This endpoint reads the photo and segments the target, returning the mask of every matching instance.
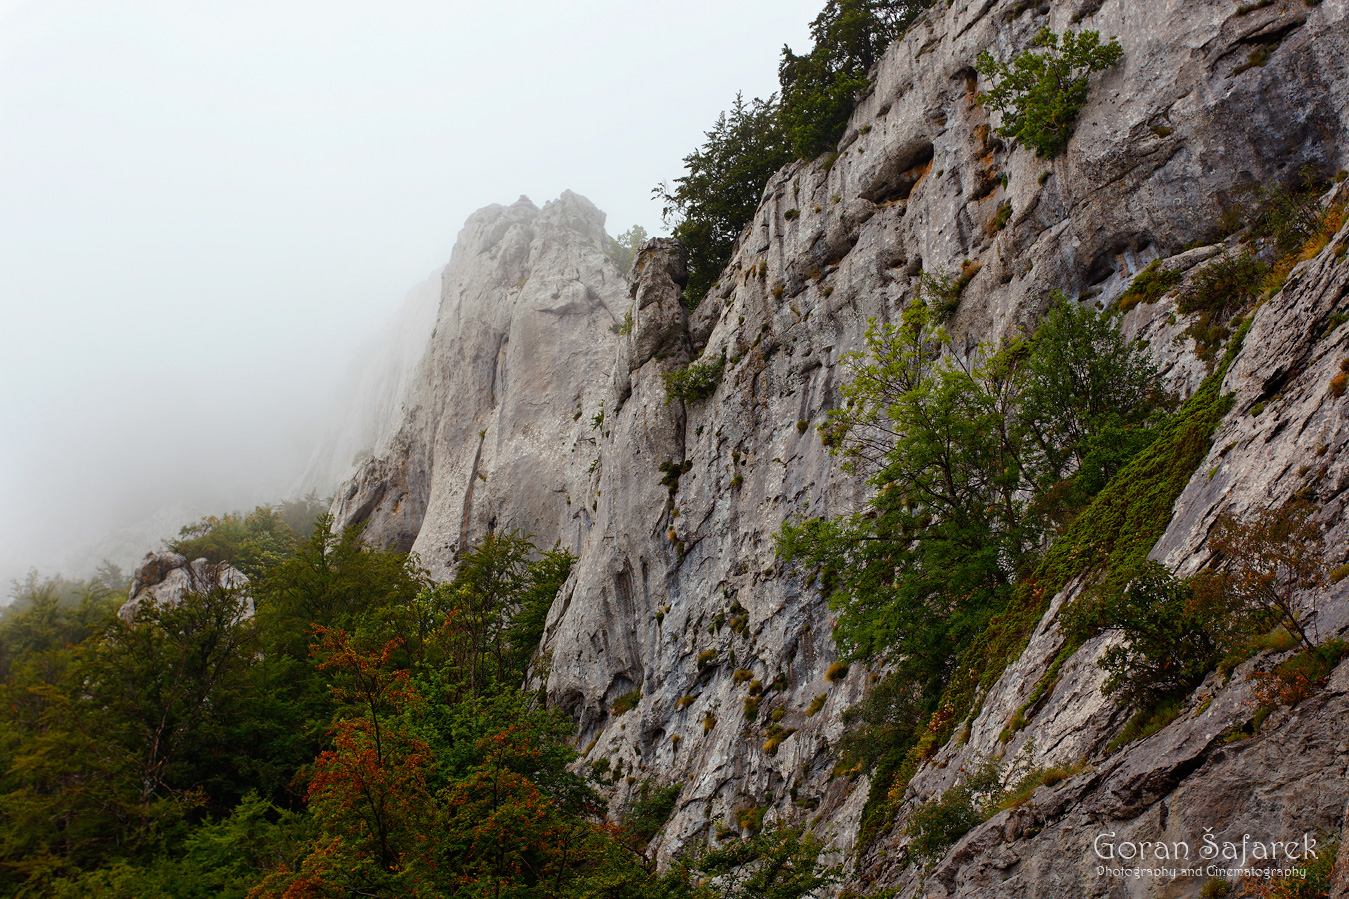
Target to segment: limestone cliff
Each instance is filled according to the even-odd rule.
[[[1257,831],[1273,837],[1344,826],[1349,672],[1343,665],[1323,691],[1243,740],[1226,740],[1251,719],[1249,668],[1206,684],[1175,723],[1146,740],[1106,752],[1123,720],[1101,693],[1100,638],[1068,658],[1015,734],[1006,727],[1061,650],[1056,616],[1075,588],[1055,598],[1024,652],[980,698],[965,741],[939,749],[908,783],[894,828],[864,848],[857,841],[868,780],[831,776],[842,711],[862,698],[871,674],[860,667],[831,682],[831,616],[819,592],[774,563],[773,536],[790,515],[848,513],[865,501],[862,484],[839,471],[816,435],[870,318],[896,316],[926,269],[970,276],[951,326],[972,345],[1034,323],[1051,290],[1108,305],[1153,258],[1183,273],[1217,253],[1221,211],[1251,185],[1290,181],[1304,165],[1325,176],[1349,165],[1349,1],[1279,2],[1239,10],[1236,0],[1084,1],[1032,5],[1014,0],[941,3],[887,52],[835,158],[790,166],[773,178],[718,287],[687,317],[677,300],[684,267],[678,246],[656,241],[639,256],[630,287],[602,256],[602,219],[574,195],[544,207],[491,207],[470,219],[446,274],[437,331],[389,451],[370,460],[338,496],[340,521],[369,520],[373,539],[414,549],[443,572],[455,548],[491,527],[518,527],[573,548],[581,558],[548,619],[549,697],[576,716],[587,762],[607,758],[619,807],[642,777],[685,783],[674,815],[653,846],[663,860],[690,839],[732,831],[762,811],[767,821],[808,821],[858,866],[854,884],[959,896],[1196,895],[1201,881],[1128,881],[1095,876],[1089,842],[1102,827],[1155,840]],[[1204,537],[1220,511],[1245,512],[1301,494],[1321,504],[1332,566],[1345,562],[1344,492],[1349,483],[1347,403],[1327,389],[1349,347],[1349,329],[1339,324],[1349,290],[1344,230],[1261,307],[1222,387],[1237,398],[1152,555],[1184,574],[1205,562]],[[972,64],[984,48],[1006,59],[1043,28],[1087,27],[1120,38],[1125,61],[1096,79],[1067,153],[1047,163],[994,137]],[[905,858],[904,817],[952,785],[967,762],[1021,752],[1032,738],[1033,764],[1087,763],[1087,770],[969,833],[925,879]],[[1192,394],[1208,371],[1170,297],[1127,313],[1125,327],[1148,342],[1177,393]],[[711,398],[669,403],[661,376],[691,359],[725,369]],[[1302,600],[1325,638],[1349,626],[1346,581]]]
[[[339,525],[364,520],[370,540],[416,552],[433,571],[442,573],[458,547],[474,542],[494,527],[522,529],[547,546],[560,539],[574,547],[586,522],[582,500],[594,454],[588,448],[599,430],[591,427],[612,369],[616,336],[626,303],[627,281],[607,257],[603,214],[582,197],[567,193],[541,210],[524,198],[510,207],[494,206],[475,213],[464,227],[442,279],[440,306],[430,344],[406,394],[395,430],[339,491],[333,509]]]
[[[157,605],[171,607],[178,605],[189,594],[204,595],[216,590],[247,591],[248,579],[243,573],[226,563],[214,564],[203,558],[190,561],[183,555],[169,551],[147,553],[137,568],[130,586],[128,601],[121,606],[117,614],[124,620],[131,623],[140,609]],[[241,608],[245,617],[253,615],[252,597],[244,595]]]

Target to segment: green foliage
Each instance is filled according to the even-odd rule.
[[[1064,522],[1096,495],[1127,461],[1152,443],[1172,400],[1162,391],[1156,370],[1142,345],[1125,340],[1116,323],[1087,304],[1073,305],[1055,293],[1052,306],[1031,340],[1029,355],[1021,372],[1021,395],[1018,422],[1028,437],[1025,453],[1027,470],[1035,477],[1039,513],[1056,522]]]
[[[1250,216],[1250,238],[1265,242],[1281,255],[1296,253],[1304,244],[1318,234],[1326,222],[1327,211],[1321,204],[1320,197],[1326,186],[1317,180],[1309,167],[1300,172],[1300,182],[1291,189],[1278,184],[1258,187],[1255,192],[1254,207]]]
[[[291,558],[268,568],[252,586],[259,613],[243,616],[246,596],[223,589],[170,606],[145,605],[130,622],[112,615],[120,599],[102,587],[79,596],[64,582],[43,582],[35,575],[21,588],[24,605],[0,622],[5,725],[0,734],[0,895],[143,897],[158,899],[351,895],[401,897],[510,895],[519,899],[608,895],[657,899],[765,896],[798,899],[837,876],[818,865],[820,842],[798,831],[763,828],[762,810],[747,824],[754,835],[718,851],[694,850],[659,876],[636,853],[669,817],[679,787],[642,788],[620,832],[602,825],[603,805],[589,781],[573,771],[572,721],[525,687],[538,673],[535,652],[544,618],[574,559],[563,549],[540,553],[519,532],[498,533],[461,553],[454,580],[431,589],[408,557],[367,548],[354,530],[335,536],[325,520]],[[771,738],[789,736],[774,720]]]
[[[863,822],[863,831],[868,834],[885,825],[883,809],[887,807],[887,793],[905,764],[907,755],[921,735],[929,713],[923,695],[914,683],[897,672],[889,672],[867,692],[862,702],[844,711],[843,718],[846,727],[838,746],[839,760],[837,770],[868,770],[873,772],[866,818]]]
[[[1320,845],[1313,858],[1303,860],[1296,867],[1302,870],[1267,879],[1253,876],[1243,878],[1241,895],[1259,899],[1327,899],[1331,894],[1335,878],[1335,866],[1340,846],[1339,837],[1321,834]]]
[[[745,839],[738,840],[723,848],[690,851],[677,858],[660,881],[659,894],[670,899],[797,899],[818,893],[839,879],[841,872],[837,867],[827,868],[818,861],[825,845],[820,839],[798,827],[766,828]]]
[[[294,554],[300,541],[307,539],[315,529],[317,521],[326,511],[327,504],[312,493],[303,499],[284,502],[278,506],[262,505],[247,515],[235,513],[221,517],[209,516],[182,528],[178,538],[167,543],[168,548],[192,560],[203,558],[212,563],[228,562],[241,571],[252,581],[256,581],[266,572]]]
[[[1181,711],[1182,702],[1178,698],[1161,702],[1155,706],[1140,708],[1128,721],[1123,729],[1110,742],[1106,748],[1107,754],[1112,753],[1128,744],[1148,737],[1158,732],[1177,718]]]
[[[980,54],[976,65],[979,73],[998,80],[982,93],[983,102],[1004,117],[998,132],[1001,136],[1015,139],[1034,150],[1042,158],[1053,157],[1066,146],[1081,107],[1085,104],[1089,90],[1089,75],[1117,64],[1124,53],[1115,38],[1102,45],[1098,32],[1087,31],[1057,35],[1046,26],[1037,35],[1032,49],[1018,54],[1008,63],[997,62],[988,50]]]
[[[1089,307],[1074,308],[1060,297],[1030,340],[1012,340],[980,361],[962,362],[946,352],[947,338],[924,305],[910,306],[898,325],[871,327],[867,355],[850,359],[857,375],[843,390],[847,403],[830,415],[823,437],[854,471],[868,470],[876,491],[865,514],[833,521],[817,519],[785,526],[778,540],[781,556],[818,576],[840,618],[835,635],[848,658],[889,658],[935,700],[959,653],[1011,596],[1013,582],[1031,565],[1044,535],[1077,512],[1106,481],[1154,438],[1165,398],[1142,351],[1124,340],[1114,323]]]
[[[1231,892],[1232,884],[1224,879],[1217,877],[1211,877],[1204,885],[1201,889],[1200,894],[1201,899],[1223,899]]]
[[[638,225],[634,225],[616,238],[609,238],[608,256],[622,272],[626,273],[630,271],[638,253],[647,243],[649,236],[644,227]]]
[[[850,359],[856,374],[821,435],[853,471],[868,471],[875,493],[865,514],[838,520],[813,519],[784,527],[777,542],[781,557],[817,579],[839,617],[834,636],[847,657],[886,660],[893,668],[858,709],[842,750],[841,770],[872,770],[871,790],[863,824],[864,835],[884,826],[906,779],[945,740],[980,691],[1018,654],[1049,598],[1071,576],[1109,560],[1113,549],[1134,563],[1138,544],[1154,541],[1165,526],[1147,518],[1169,508],[1198,460],[1185,457],[1183,478],[1156,444],[1193,438],[1163,417],[1169,402],[1141,348],[1124,340],[1114,322],[1090,307],[1074,307],[1058,296],[1036,333],[959,361],[925,305],[911,306],[898,325],[871,328],[868,354]],[[1062,534],[1042,560],[1041,547],[1054,533]],[[1216,419],[1204,417],[1203,450]],[[1139,473],[1126,484],[1125,473],[1135,465]]]
[[[661,373],[667,393],[667,402],[677,399],[689,403],[697,402],[708,398],[714,393],[723,375],[726,365],[724,356],[720,356],[705,362],[689,364],[688,368]]]
[[[361,541],[359,527],[348,527],[339,534],[332,533],[332,518],[324,514],[309,537],[290,558],[277,565],[253,590],[259,620],[263,627],[265,648],[271,653],[303,661],[308,659],[311,623],[351,629],[377,609],[408,606],[425,585],[425,576],[405,554],[372,550]]]
[[[1109,673],[1103,689],[1137,711],[1149,710],[1167,701],[1185,697],[1229,649],[1235,629],[1229,624],[1230,618],[1212,601],[1213,593],[1197,592],[1159,563],[1148,561],[1142,564],[1125,587],[1079,607],[1069,619],[1069,629],[1089,614],[1095,619],[1088,631],[1105,630],[1123,633],[1124,641],[1108,649],[1098,664]]]
[[[732,108],[721,115],[711,131],[706,132],[704,144],[684,159],[685,174],[675,180],[673,187],[661,185],[652,192],[664,205],[663,214],[673,236],[683,243],[689,252],[688,281],[683,295],[689,308],[695,307],[712,287],[730,258],[736,240],[756,211],[765,185],[775,172],[793,158],[779,122],[776,97],[747,103],[738,94]]]
[[[825,7],[812,24],[813,49],[800,57],[784,46],[779,69],[782,102],[780,116],[784,132],[794,154],[800,159],[812,159],[835,148],[859,99],[870,82],[871,69],[892,41],[901,36],[924,9],[931,5],[931,0],[827,0]]]
[[[636,708],[640,702],[642,695],[640,690],[633,690],[617,697],[611,710],[613,716],[620,716]]]
[[[1034,752],[1033,741],[1028,740],[1017,755],[1006,763],[991,759],[974,759],[956,784],[936,799],[918,806],[909,817],[905,835],[910,837],[909,851],[929,867],[943,857],[949,848],[972,829],[1005,809],[1021,805],[1028,801],[1040,786],[1052,786],[1086,769],[1085,763],[1047,768],[1033,767],[1030,760]]]
[[[1155,302],[1182,281],[1181,272],[1160,268],[1160,260],[1154,260],[1138,274],[1119,298],[1114,308],[1117,313],[1124,313],[1141,303],[1150,304]]]
[[[868,355],[851,359],[857,377],[843,390],[848,404],[832,413],[822,432],[828,445],[844,454],[851,471],[872,471],[870,482],[878,488],[868,514],[833,521],[817,519],[783,527],[778,550],[784,559],[820,576],[840,617],[836,636],[847,659],[885,655],[922,674],[923,679],[938,678],[955,647],[979,627],[987,609],[994,606],[1024,546],[1019,519],[1003,401],[1007,370],[1000,359],[987,366],[963,366],[941,359],[943,337],[925,307],[910,306],[899,325],[873,325],[868,332]]]
[[[641,851],[667,822],[683,789],[683,783],[674,783],[656,787],[648,779],[638,788],[636,796],[622,820],[622,826],[629,836],[635,848]]]
[[[1219,393],[1225,366],[1220,366],[1162,427],[1156,440],[1125,466],[1054,542],[1044,558],[1016,589],[1014,599],[966,651],[941,703],[950,710],[950,720],[961,720],[971,709],[976,693],[991,686],[1010,662],[1016,659],[1056,593],[1075,576],[1091,575],[1105,592],[1121,589],[1168,526],[1175,501],[1207,454],[1214,430],[1231,406],[1231,396]]]
[[[1181,293],[1177,302],[1177,310],[1182,313],[1205,313],[1220,320],[1239,310],[1257,295],[1270,267],[1247,252],[1223,256],[1200,269]]]
[[[912,854],[929,866],[940,860],[947,850],[972,829],[987,819],[990,796],[1000,790],[1002,779],[1001,766],[994,760],[983,760],[967,771],[957,784],[943,793],[939,798],[919,806],[910,814],[905,833],[910,838],[909,849]]]
[[[14,581],[11,586],[11,603],[0,612],[0,677],[10,678],[17,662],[31,662],[82,642],[105,627],[126,597],[128,583],[116,566],[105,563],[107,567],[99,577],[88,580],[68,580],[59,576],[43,579],[37,571],[31,571],[23,582]]]
[[[980,268],[979,263],[966,262],[959,275],[941,271],[931,272],[923,272],[920,278],[920,297],[939,319],[945,319],[952,315],[957,309],[964,290]]]
[[[903,33],[931,0],[829,0],[811,27],[814,44],[809,54],[799,56],[784,47],[779,68],[782,102],[775,96],[746,103],[741,95],[706,134],[704,143],[684,159],[685,173],[672,184],[659,185],[652,193],[663,202],[665,222],[689,251],[688,281],[684,293],[686,304],[693,309],[716,283],[730,258],[736,240],[753,217],[769,179],[793,158],[811,159],[834,148],[870,78],[870,70],[888,44]]]

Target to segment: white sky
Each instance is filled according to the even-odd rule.
[[[650,188],[681,173],[681,161],[738,91],[764,96],[774,91],[780,47],[807,48],[808,27],[824,0],[489,2],[174,0],[0,0],[0,577],[73,564],[73,551],[165,507],[220,510],[273,497],[294,475],[361,340],[390,322],[406,289],[446,262],[458,229],[475,208],[527,194],[539,205],[570,188],[607,211],[611,234],[638,222],[654,233],[661,223]]]

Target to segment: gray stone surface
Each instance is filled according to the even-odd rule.
[[[148,553],[134,574],[127,601],[117,612],[123,620],[130,622],[140,609],[148,605],[178,605],[188,594],[205,594],[214,590],[246,590],[249,581],[244,574],[228,564],[213,564],[202,558],[190,562],[181,554],[165,551]],[[244,617],[253,615],[253,603],[251,597],[246,597],[244,605]]]
[[[430,344],[406,395],[394,431],[338,492],[333,510],[338,525],[365,522],[368,540],[417,553],[433,572],[444,575],[458,548],[474,543],[494,527],[521,529],[546,546],[560,540],[573,547],[588,524],[582,505],[598,430],[590,427],[610,378],[620,320],[626,307],[627,281],[607,257],[603,214],[585,199],[569,192],[540,210],[525,198],[508,207],[492,206],[475,213],[465,225],[443,277],[439,312]]]
[[[873,674],[860,665],[832,684],[831,614],[818,591],[774,562],[773,535],[791,517],[859,510],[866,487],[839,470],[814,431],[836,402],[869,318],[891,319],[913,295],[920,272],[975,270],[950,326],[969,348],[1031,326],[1053,291],[1108,305],[1153,258],[1186,273],[1219,252],[1217,220],[1250,186],[1290,180],[1306,164],[1327,175],[1349,164],[1349,1],[1281,2],[1237,16],[1235,0],[1068,1],[1027,8],[1013,0],[942,3],[886,54],[834,162],[793,163],[773,178],[721,281],[688,317],[676,301],[683,270],[677,247],[656,241],[638,258],[632,290],[602,257],[601,218],[577,197],[546,207],[491,207],[470,219],[447,272],[437,332],[394,439],[338,496],[340,521],[368,520],[372,539],[415,549],[442,574],[457,548],[492,526],[521,528],[571,547],[581,556],[548,621],[549,698],[577,716],[585,762],[610,759],[617,809],[643,778],[685,783],[674,817],[652,845],[662,861],[691,839],[735,830],[736,810],[764,806],[767,821],[807,821],[860,866],[851,886],[899,886],[902,895],[1025,896],[1194,896],[1198,883],[1097,879],[1084,854],[1101,825],[1138,838],[1257,831],[1273,836],[1344,825],[1345,668],[1314,698],[1265,720],[1258,736],[1228,743],[1224,734],[1253,718],[1248,668],[1205,684],[1171,727],[1114,755],[1104,751],[1123,719],[1102,691],[1098,639],[1072,657],[1027,726],[1003,745],[1001,732],[1062,646],[1055,615],[1082,585],[1058,597],[1024,654],[988,692],[965,745],[943,747],[912,780],[896,827],[860,854],[856,833],[869,782],[831,774],[844,710],[861,698]],[[1261,307],[1225,386],[1238,398],[1153,555],[1185,574],[1205,563],[1204,538],[1218,513],[1250,511],[1300,492],[1321,504],[1332,566],[1345,562],[1346,402],[1327,391],[1349,346],[1349,327],[1326,328],[1346,307],[1349,273],[1337,252],[1344,234],[1293,272],[1283,291]],[[1062,32],[1076,20],[1122,42],[1124,63],[1097,77],[1068,152],[1049,162],[994,137],[971,64],[984,48],[1006,59],[1045,25]],[[1087,761],[1092,768],[974,830],[923,880],[904,864],[904,816],[948,787],[975,757],[1020,754],[1030,738],[1036,765]],[[1146,341],[1178,394],[1192,393],[1207,373],[1171,297],[1128,313],[1125,327]],[[711,398],[669,403],[660,376],[685,362],[726,358],[725,373]],[[1348,581],[1301,600],[1324,637],[1349,624]],[[745,719],[745,701],[755,680],[765,689],[754,721]],[[640,690],[641,700],[625,715],[611,713],[615,698]],[[767,726],[776,712],[790,735],[771,747]],[[1236,71],[1262,45],[1275,48],[1264,65]],[[1012,204],[1006,228],[989,227],[1003,203]]]

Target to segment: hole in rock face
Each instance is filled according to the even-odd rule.
[[[934,146],[929,142],[925,142],[907,152],[895,153],[860,194],[863,198],[877,205],[907,200],[913,189],[930,170],[934,155]]]
[[[1086,284],[1093,287],[1106,281],[1114,275],[1117,269],[1116,251],[1107,251],[1098,255],[1087,272],[1085,279]]]
[[[1085,272],[1084,283],[1090,287],[1097,287],[1121,272],[1128,274],[1128,267],[1124,257],[1141,247],[1149,246],[1150,242],[1138,235],[1132,235],[1117,239],[1099,251]]]

